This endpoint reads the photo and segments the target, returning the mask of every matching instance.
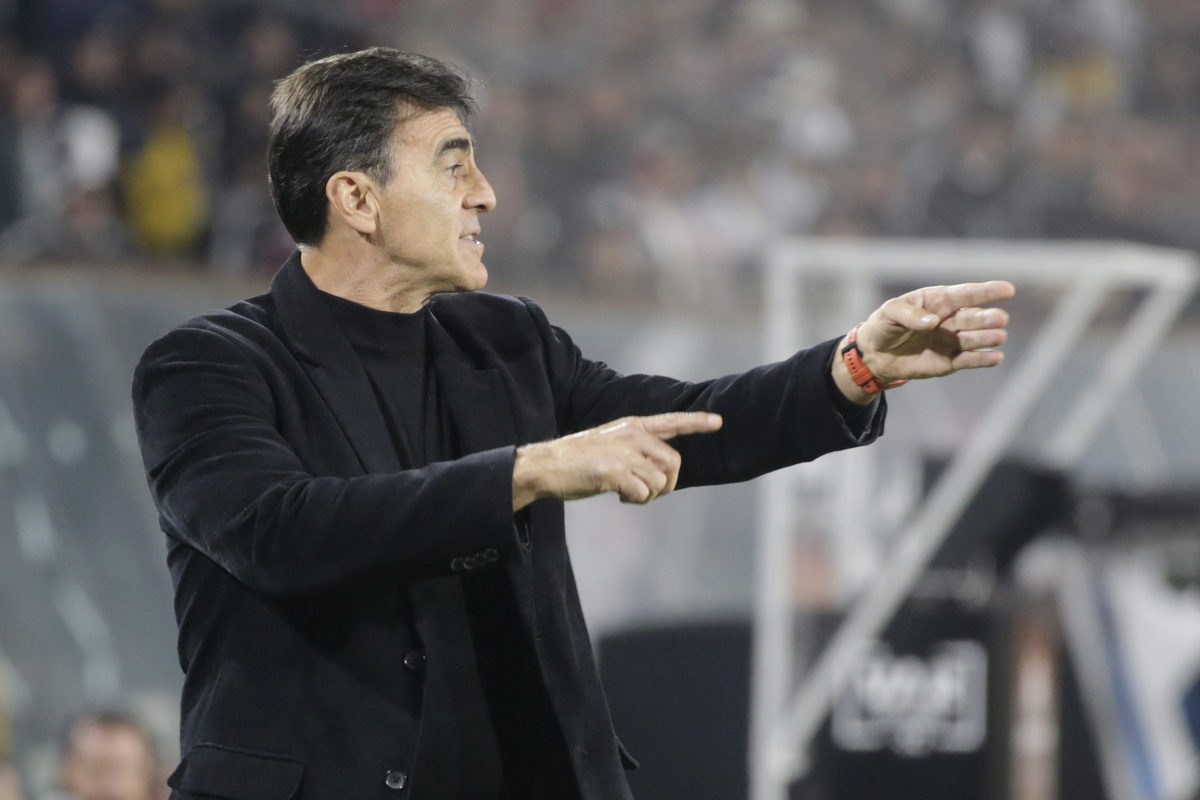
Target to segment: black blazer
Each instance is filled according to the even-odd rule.
[[[541,500],[515,516],[510,508],[514,448],[629,415],[703,409],[725,415],[720,433],[672,440],[683,456],[678,487],[739,481],[828,452],[871,441],[882,432],[883,403],[865,425],[849,425],[839,409],[828,373],[834,341],[774,364],[701,384],[619,373],[583,357],[570,339],[529,300],[478,293],[440,295],[432,299],[426,334],[443,408],[463,457],[402,472],[366,375],[328,307],[294,255],[277,274],[269,293],[191,320],[150,345],[136,370],[133,389],[137,429],[152,494],[167,538],[183,671],[181,764],[170,780],[176,798],[212,796],[237,800],[388,800],[405,796],[422,727],[422,695],[439,674],[440,653],[428,651],[424,668],[413,655],[437,639],[435,606],[462,569],[491,562],[507,573],[570,752],[582,797],[599,800],[630,797],[622,766],[628,760],[612,730],[569,563],[561,502]]]

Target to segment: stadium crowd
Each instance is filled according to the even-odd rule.
[[[988,237],[1119,238],[1189,248],[1200,247],[1200,50],[1200,5],[1193,0],[606,0],[496,0],[488,3],[349,0],[315,5],[181,0],[45,0],[36,18],[9,11],[0,45],[0,260],[148,261],[223,272],[269,273],[292,247],[270,208],[263,155],[271,83],[308,57],[379,42],[451,59],[480,79],[481,110],[476,127],[482,163],[501,200],[483,228],[492,272],[508,285],[546,284],[696,307],[756,295],[756,258],[764,241],[786,234]]]

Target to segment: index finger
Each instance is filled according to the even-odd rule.
[[[666,440],[678,435],[714,432],[722,426],[723,420],[720,415],[707,412],[673,412],[639,418],[645,430],[661,439]]]
[[[950,286],[923,289],[917,291],[924,295],[924,307],[942,316],[946,316],[950,311],[961,308],[981,305],[1008,299],[1015,295],[1015,287],[1011,282],[999,280],[979,283],[967,283]]]

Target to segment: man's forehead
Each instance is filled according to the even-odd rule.
[[[472,142],[470,133],[453,109],[441,108],[432,110],[414,109],[403,117],[397,129],[401,142],[407,145],[423,145],[432,147],[439,154],[449,149],[470,149]],[[446,147],[447,143],[453,146]]]

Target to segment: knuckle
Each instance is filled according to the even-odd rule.
[[[597,463],[595,469],[598,476],[603,479],[613,479],[620,475],[624,470],[623,464],[617,461],[610,459],[606,459]]]

